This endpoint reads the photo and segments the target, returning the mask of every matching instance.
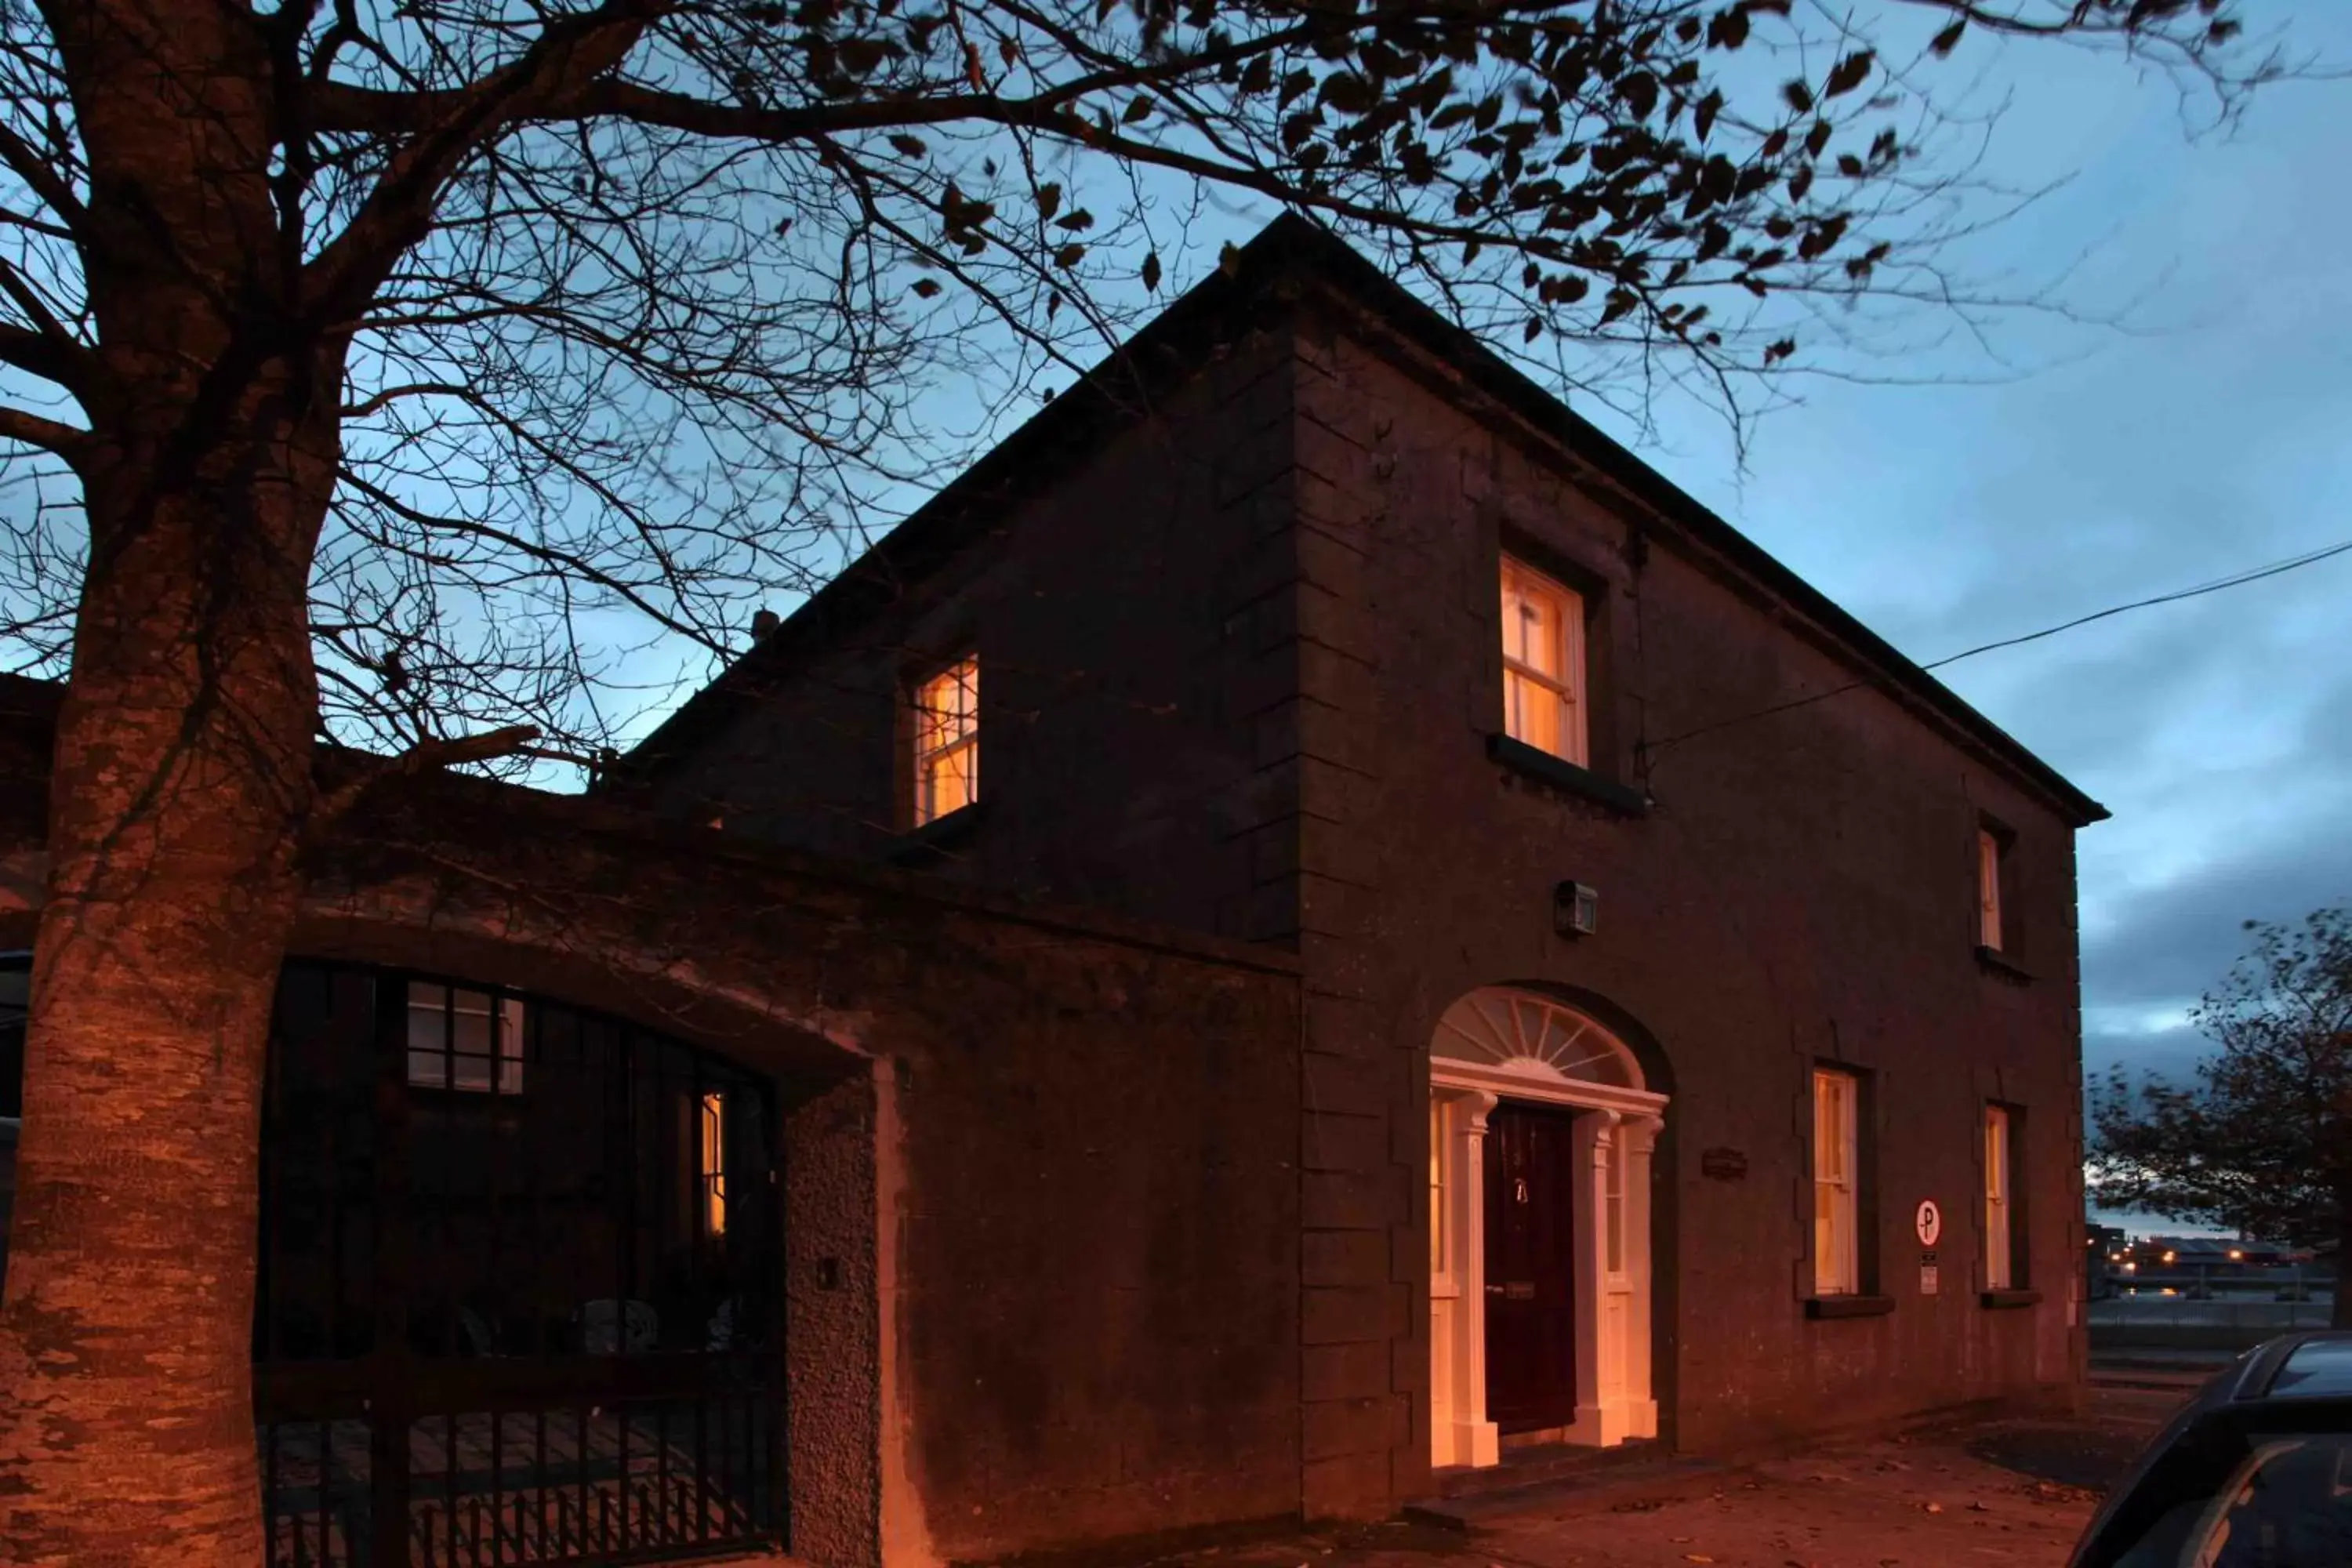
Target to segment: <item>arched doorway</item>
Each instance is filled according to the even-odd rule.
[[[1657,1433],[1652,1379],[1650,1158],[1668,1100],[1648,1088],[1634,1053],[1607,1027],[1574,1007],[1534,991],[1492,986],[1465,994],[1443,1014],[1431,1044],[1432,1463],[1440,1467],[1496,1464],[1506,1435],[1606,1447]]]
[[[775,1544],[785,1533],[780,1133],[772,1085],[724,1058],[616,1018],[530,994],[403,971],[292,960],[283,967],[273,1023],[264,1115],[253,1382],[272,1565],[580,1563]]]

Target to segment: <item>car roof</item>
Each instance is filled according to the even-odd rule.
[[[2287,1335],[2269,1342],[2248,1354],[2234,1379],[2224,1380],[2220,1402],[2230,1404],[2271,1399],[2352,1398],[2352,1330],[2323,1330]]]
[[[2310,1337],[2294,1347],[2278,1365],[2265,1392],[2268,1397],[2352,1397],[2352,1331]]]

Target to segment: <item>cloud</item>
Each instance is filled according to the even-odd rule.
[[[2339,816],[2242,852],[2219,842],[2193,873],[2112,902],[2098,930],[2085,930],[2082,952],[2086,1008],[2120,1015],[2184,1007],[2220,981],[2248,945],[2245,921],[2294,921],[2317,908],[2352,903],[2352,837]]]

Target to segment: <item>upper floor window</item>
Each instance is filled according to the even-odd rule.
[[[1860,1166],[1858,1133],[1859,1079],[1853,1073],[1825,1068],[1813,1072],[1814,1292],[1821,1297],[1858,1294],[1861,1289],[1860,1204]]]
[[[1978,944],[1997,952],[2005,949],[2005,917],[2002,884],[2006,847],[2002,835],[1990,826],[1979,826],[1977,844]]]
[[[1587,765],[1584,674],[1584,606],[1581,595],[1507,555],[1501,564],[1501,607],[1506,733],[1512,739],[1580,766]]]
[[[969,655],[919,682],[915,696],[914,755],[914,824],[919,826],[971,805],[978,800],[977,656]]]
[[[414,980],[407,984],[407,1083],[415,1087],[504,1095],[520,1095],[523,1082],[523,1004],[519,998]]]

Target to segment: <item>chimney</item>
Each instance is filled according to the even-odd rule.
[[[781,617],[772,610],[762,608],[754,613],[750,625],[754,644],[766,640],[781,625]]]

